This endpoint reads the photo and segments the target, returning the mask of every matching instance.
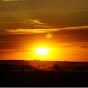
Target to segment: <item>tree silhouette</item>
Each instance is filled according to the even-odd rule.
[[[57,64],[53,66],[54,71],[61,71],[61,70],[58,64]]]
[[[62,71],[59,65],[57,64],[53,65],[55,66],[49,68],[50,71],[54,71],[58,72]]]

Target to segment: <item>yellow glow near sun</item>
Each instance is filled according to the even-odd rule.
[[[37,54],[40,55],[45,55],[49,52],[49,48],[37,48],[36,51]]]
[[[54,36],[50,33],[49,33],[45,36],[48,38],[52,38]]]

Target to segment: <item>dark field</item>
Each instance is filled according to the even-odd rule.
[[[67,87],[79,87],[77,86],[81,87],[88,86],[88,63],[76,62],[50,62],[44,61],[46,62],[40,61],[0,61],[0,74],[1,72],[0,79],[0,86],[17,87],[27,86],[30,87],[54,87],[58,86],[62,87],[66,86]]]

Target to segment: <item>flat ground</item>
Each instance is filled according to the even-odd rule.
[[[17,87],[21,86],[19,87],[25,86],[36,87],[34,86],[38,87],[42,86],[43,87],[53,87],[57,86],[58,88],[58,86],[63,87],[65,86],[70,87],[68,86],[75,87],[79,87],[77,86],[81,87],[88,86],[88,73],[86,72],[46,72],[42,71],[38,72],[23,72],[19,71],[21,72],[4,72],[2,73],[1,71],[0,80],[0,86],[4,86],[4,87],[6,86],[11,87],[9,86],[13,87]]]

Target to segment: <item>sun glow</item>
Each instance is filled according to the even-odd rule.
[[[49,52],[49,48],[37,48],[36,51],[37,54],[40,55],[45,55]]]

